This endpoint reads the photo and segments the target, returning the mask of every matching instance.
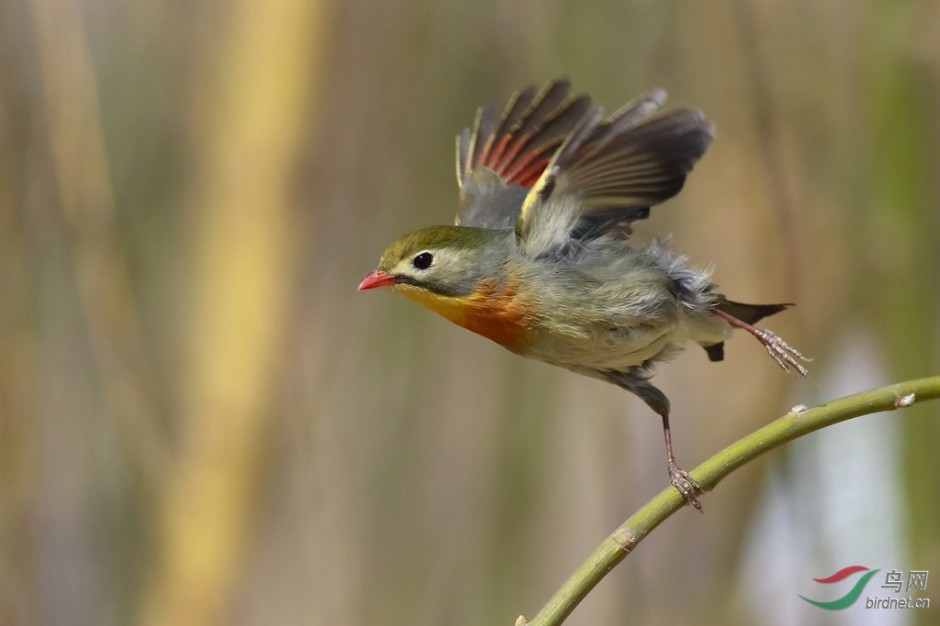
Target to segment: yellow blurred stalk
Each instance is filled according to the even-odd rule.
[[[289,220],[291,164],[301,138],[303,103],[314,96],[315,78],[309,70],[322,40],[323,4],[306,0],[275,0],[263,3],[245,0],[226,5],[209,78],[201,94],[202,118],[193,139],[199,167],[188,205],[192,209],[193,265],[187,304],[187,357],[181,376],[184,385],[180,456],[168,483],[157,539],[158,557],[142,607],[141,624],[223,624],[259,495],[258,474],[266,445],[265,432],[282,352],[283,327],[289,321],[288,300],[295,240]]]

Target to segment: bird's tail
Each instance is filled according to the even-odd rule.
[[[792,306],[792,303],[758,305],[735,302],[719,296],[717,301],[714,307],[742,321],[752,325],[756,324],[759,320],[784,310]]]

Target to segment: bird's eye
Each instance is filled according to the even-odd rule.
[[[433,254],[429,252],[422,252],[415,257],[412,261],[412,265],[417,269],[422,270],[426,270],[432,265],[434,258]]]

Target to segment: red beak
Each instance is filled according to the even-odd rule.
[[[395,277],[381,269],[376,269],[365,277],[358,286],[358,290],[364,290],[376,288],[394,284],[396,281]]]

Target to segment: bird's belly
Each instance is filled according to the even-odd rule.
[[[621,370],[641,365],[662,354],[673,344],[685,343],[675,324],[633,327],[629,329],[619,328],[583,329],[578,332],[556,330],[545,334],[539,332],[525,355],[564,367],[585,368],[601,370]]]

